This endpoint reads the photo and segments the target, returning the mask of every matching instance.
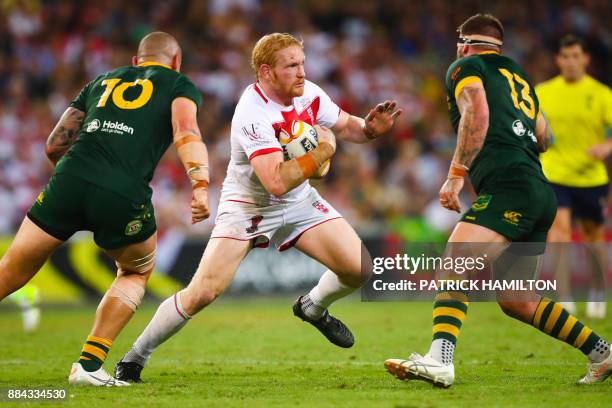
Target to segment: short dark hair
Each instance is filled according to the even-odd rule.
[[[560,52],[562,48],[574,46],[574,45],[578,45],[581,47],[582,51],[586,52],[587,50],[586,44],[583,38],[573,34],[568,34],[564,36],[559,40],[558,48],[558,52]]]
[[[494,16],[490,14],[483,14],[479,13],[470,17],[463,23],[459,26],[457,30],[460,34],[465,35],[475,34],[484,35],[496,38],[503,42],[504,36],[504,31],[502,23]]]

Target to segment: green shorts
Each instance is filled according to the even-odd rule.
[[[28,218],[49,234],[61,240],[65,241],[76,232],[82,230],[88,230],[94,232],[94,240],[98,246],[104,249],[114,249],[144,241],[154,234],[156,230],[156,225],[152,203],[148,198],[140,201],[127,199],[122,195],[90,183],[77,177],[65,173],[53,175],[44,190],[39,195],[27,214]]]
[[[548,232],[555,218],[557,206],[557,200],[552,187],[538,176],[524,172],[521,168],[512,173],[496,177],[482,188],[472,206],[462,217],[462,221],[483,226],[496,232],[515,242],[545,243]]]

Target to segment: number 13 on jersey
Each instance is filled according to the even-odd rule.
[[[529,83],[517,74],[511,72],[504,68],[499,68],[500,73],[506,78],[510,87],[512,101],[516,109],[520,109],[529,119],[534,119],[536,114],[534,101],[530,94],[530,87]],[[521,99],[519,102],[518,93],[515,85],[515,81],[521,85]]]

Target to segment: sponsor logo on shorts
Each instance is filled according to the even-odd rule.
[[[98,119],[94,119],[94,120],[88,123],[86,128],[86,132],[90,133],[94,132],[100,128],[100,122]]]
[[[130,236],[138,234],[142,229],[142,221],[140,220],[133,220],[126,225],[125,231],[125,235]]]
[[[263,219],[263,216],[259,215],[255,216],[250,219],[251,223],[251,226],[246,228],[246,232],[250,234],[252,234],[258,231],[258,226]]]
[[[468,220],[472,221],[476,220],[476,217],[474,216],[465,216],[465,219]]]
[[[487,208],[492,198],[492,195],[484,194],[480,195],[479,195],[471,207],[472,210],[477,211],[481,211]]]
[[[318,200],[312,204],[313,207],[322,213],[326,214],[329,213],[329,210],[325,204]]]
[[[526,133],[526,129],[523,123],[519,120],[515,120],[512,124],[512,128],[514,132],[517,136],[522,136]]]
[[[503,221],[507,222],[513,225],[518,225],[522,216],[523,215],[519,212],[515,211],[509,211],[509,210],[504,212],[503,217]]]
[[[40,192],[38,196],[37,197],[36,201],[38,204],[42,204],[44,200],[45,196],[44,192]]]

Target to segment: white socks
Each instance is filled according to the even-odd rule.
[[[357,289],[346,285],[340,282],[336,274],[329,270],[326,270],[315,287],[307,295],[302,298],[302,308],[307,317],[314,319],[319,319],[330,305],[335,301],[348,295]]]
[[[455,345],[450,341],[446,339],[433,339],[428,355],[435,360],[445,365],[449,365],[453,364]]]
[[[180,299],[180,291],[162,302],[152,319],[142,333],[137,339],[130,350],[126,354],[122,360],[126,362],[135,362],[144,366],[150,356],[157,347],[181,329],[188,321],[190,317],[183,309]]]

